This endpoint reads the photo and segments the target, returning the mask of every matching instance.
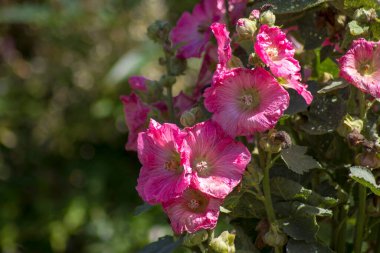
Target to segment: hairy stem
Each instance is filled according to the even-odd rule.
[[[366,187],[362,185],[358,185],[359,189],[359,205],[357,214],[355,234],[354,248],[354,252],[357,253],[361,253],[362,243],[363,239],[363,235],[365,223],[365,219],[366,199]]]

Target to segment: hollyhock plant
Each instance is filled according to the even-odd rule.
[[[121,96],[120,98],[124,106],[125,121],[129,132],[128,137],[128,141],[125,146],[126,150],[137,151],[137,143],[138,133],[145,129],[147,123],[147,119],[148,115],[151,110],[149,106],[142,102],[140,98],[136,94],[132,93],[128,96]]]
[[[183,58],[200,57],[211,37],[211,32],[209,27],[213,22],[221,20],[223,17],[223,11],[218,6],[218,0],[203,0],[195,6],[192,13],[186,12],[182,14],[176,25],[172,30],[170,37],[175,47],[178,47],[177,55]]]
[[[180,197],[171,200],[167,202],[163,203],[163,207],[169,218],[173,231],[177,234],[181,234],[185,232],[193,233],[202,229],[212,229],[216,226],[219,214],[219,208],[222,203],[221,199],[214,198],[192,187],[188,187]]]
[[[214,83],[213,86],[207,89],[204,94],[205,100],[205,106],[207,110],[213,113],[212,118],[217,123],[231,136],[247,136],[257,132],[261,132],[273,128],[289,104],[289,95],[267,71],[262,68],[256,68],[253,70],[241,68],[236,68],[227,72]]]
[[[188,163],[184,166],[190,166],[193,174],[192,178],[192,182],[195,188],[216,198],[225,198],[241,180],[244,171],[251,158],[250,151],[241,143],[237,142],[225,133],[218,125],[211,121],[207,121],[198,124],[193,127],[186,129],[187,135],[184,140],[190,150]]]
[[[312,96],[310,92],[306,90],[306,87],[302,87],[303,85],[300,81],[300,77],[299,73],[301,69],[298,61],[294,58],[295,50],[291,42],[286,38],[286,34],[278,27],[270,27],[266,25],[262,25],[257,36],[254,46],[255,52],[259,57],[270,69],[275,76],[286,80],[285,83],[292,84],[287,86],[296,90],[299,94],[303,96],[306,102],[310,104],[312,100]]]
[[[183,167],[186,151],[182,149],[182,143],[186,134],[179,129],[176,125],[167,123],[161,124],[152,119],[146,132],[141,132],[138,137],[138,156],[142,166],[138,180],[137,190],[144,201],[150,204],[155,204],[167,201],[173,198],[179,197],[190,184],[191,172],[189,167]]]
[[[380,98],[380,42],[375,42],[367,41],[364,39],[354,40],[351,47],[344,56],[339,59],[340,69],[340,76],[344,78],[349,82],[364,92],[370,94],[376,98]]]

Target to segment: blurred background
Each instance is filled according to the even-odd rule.
[[[122,105],[118,96],[129,93],[127,78],[131,75],[140,74],[152,79],[159,78],[162,72],[157,62],[161,52],[159,47],[146,38],[146,27],[157,19],[167,19],[173,24],[184,10],[191,10],[196,1],[155,0],[0,0],[0,251],[6,253],[31,252],[124,252],[136,252],[145,244],[171,232],[166,219],[159,207],[134,217],[134,209],[142,203],[135,190],[140,166],[135,153],[123,150],[128,135],[124,120]]]

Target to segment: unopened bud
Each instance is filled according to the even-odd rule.
[[[331,73],[325,72],[323,72],[319,79],[320,82],[325,83],[326,83],[334,79],[334,77]]]
[[[158,20],[156,21],[148,27],[147,32],[148,37],[154,41],[157,42],[165,42],[167,39],[171,28],[170,25],[167,21],[162,21]]]
[[[362,120],[355,117],[350,116],[352,115],[346,114],[342,119],[337,129],[338,134],[342,136],[342,137],[346,137],[347,135],[355,130],[359,133],[362,131],[363,127],[363,122]]]
[[[201,230],[195,233],[189,234],[187,234],[184,238],[183,245],[188,247],[192,247],[197,245],[200,244],[208,239],[208,234],[207,230]]]
[[[180,118],[180,122],[184,127],[188,127],[194,125],[196,122],[196,117],[190,110],[183,112]]]
[[[234,242],[235,238],[235,234],[232,234],[227,231],[224,231],[219,237],[215,238],[210,242],[209,247],[211,248],[212,252],[219,253],[235,253],[235,247]]]
[[[169,74],[175,76],[177,76],[183,74],[187,67],[187,63],[186,59],[178,58],[174,56],[169,58],[168,66],[169,68]]]
[[[263,238],[263,241],[268,245],[274,247],[280,247],[285,245],[287,241],[287,237],[285,234],[278,230],[277,231],[272,229],[270,229],[270,231],[265,234]]]
[[[261,137],[259,143],[260,146],[264,151],[272,153],[277,153],[281,151],[281,149],[285,149],[290,147],[292,143],[290,136],[284,131],[277,131],[273,129],[266,134]]]
[[[263,24],[267,24],[269,26],[273,26],[275,24],[276,18],[272,11],[268,10],[261,13],[260,18],[260,23]]]
[[[236,30],[240,40],[245,40],[252,39],[253,36],[257,29],[257,22],[246,18],[241,18],[237,21],[236,26]]]
[[[375,169],[380,168],[380,158],[377,152],[366,152],[358,154],[355,158],[355,161],[356,165],[359,165],[364,167],[368,167],[372,169]]]
[[[377,18],[377,14],[374,8],[369,9],[359,8],[361,9],[357,9],[354,14],[354,20],[355,20],[362,23],[368,23],[376,19]]]
[[[249,19],[252,20],[259,20],[260,16],[260,11],[256,9],[255,9],[253,10],[252,10],[249,16]]]
[[[244,66],[241,60],[239,60],[241,59],[237,57],[232,55],[231,59],[229,60],[227,64],[229,68],[231,68],[244,67]]]
[[[258,54],[252,53],[249,55],[248,62],[249,64],[253,66],[264,66],[263,62],[261,60],[257,55]]]
[[[174,76],[169,75],[165,75],[163,76],[162,76],[159,82],[160,84],[161,85],[165,87],[171,87],[174,83],[175,85],[176,79]]]
[[[365,138],[362,134],[360,134],[355,128],[355,130],[348,134],[347,136],[347,140],[350,145],[350,146],[355,147],[360,145],[364,142]]]

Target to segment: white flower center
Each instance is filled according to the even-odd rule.
[[[249,111],[255,108],[260,104],[260,100],[259,93],[253,88],[243,89],[238,98],[239,107],[244,110],[248,110]]]
[[[195,199],[191,199],[188,203],[188,207],[193,210],[197,209],[200,205],[199,201]]]
[[[207,162],[203,161],[199,162],[196,164],[196,170],[199,172],[203,172],[207,170],[208,169],[208,165]]]
[[[245,105],[250,106],[251,106],[253,102],[253,98],[252,95],[243,95],[241,98],[241,100]]]
[[[278,57],[278,49],[274,47],[270,47],[266,49],[266,52],[271,59]]]

